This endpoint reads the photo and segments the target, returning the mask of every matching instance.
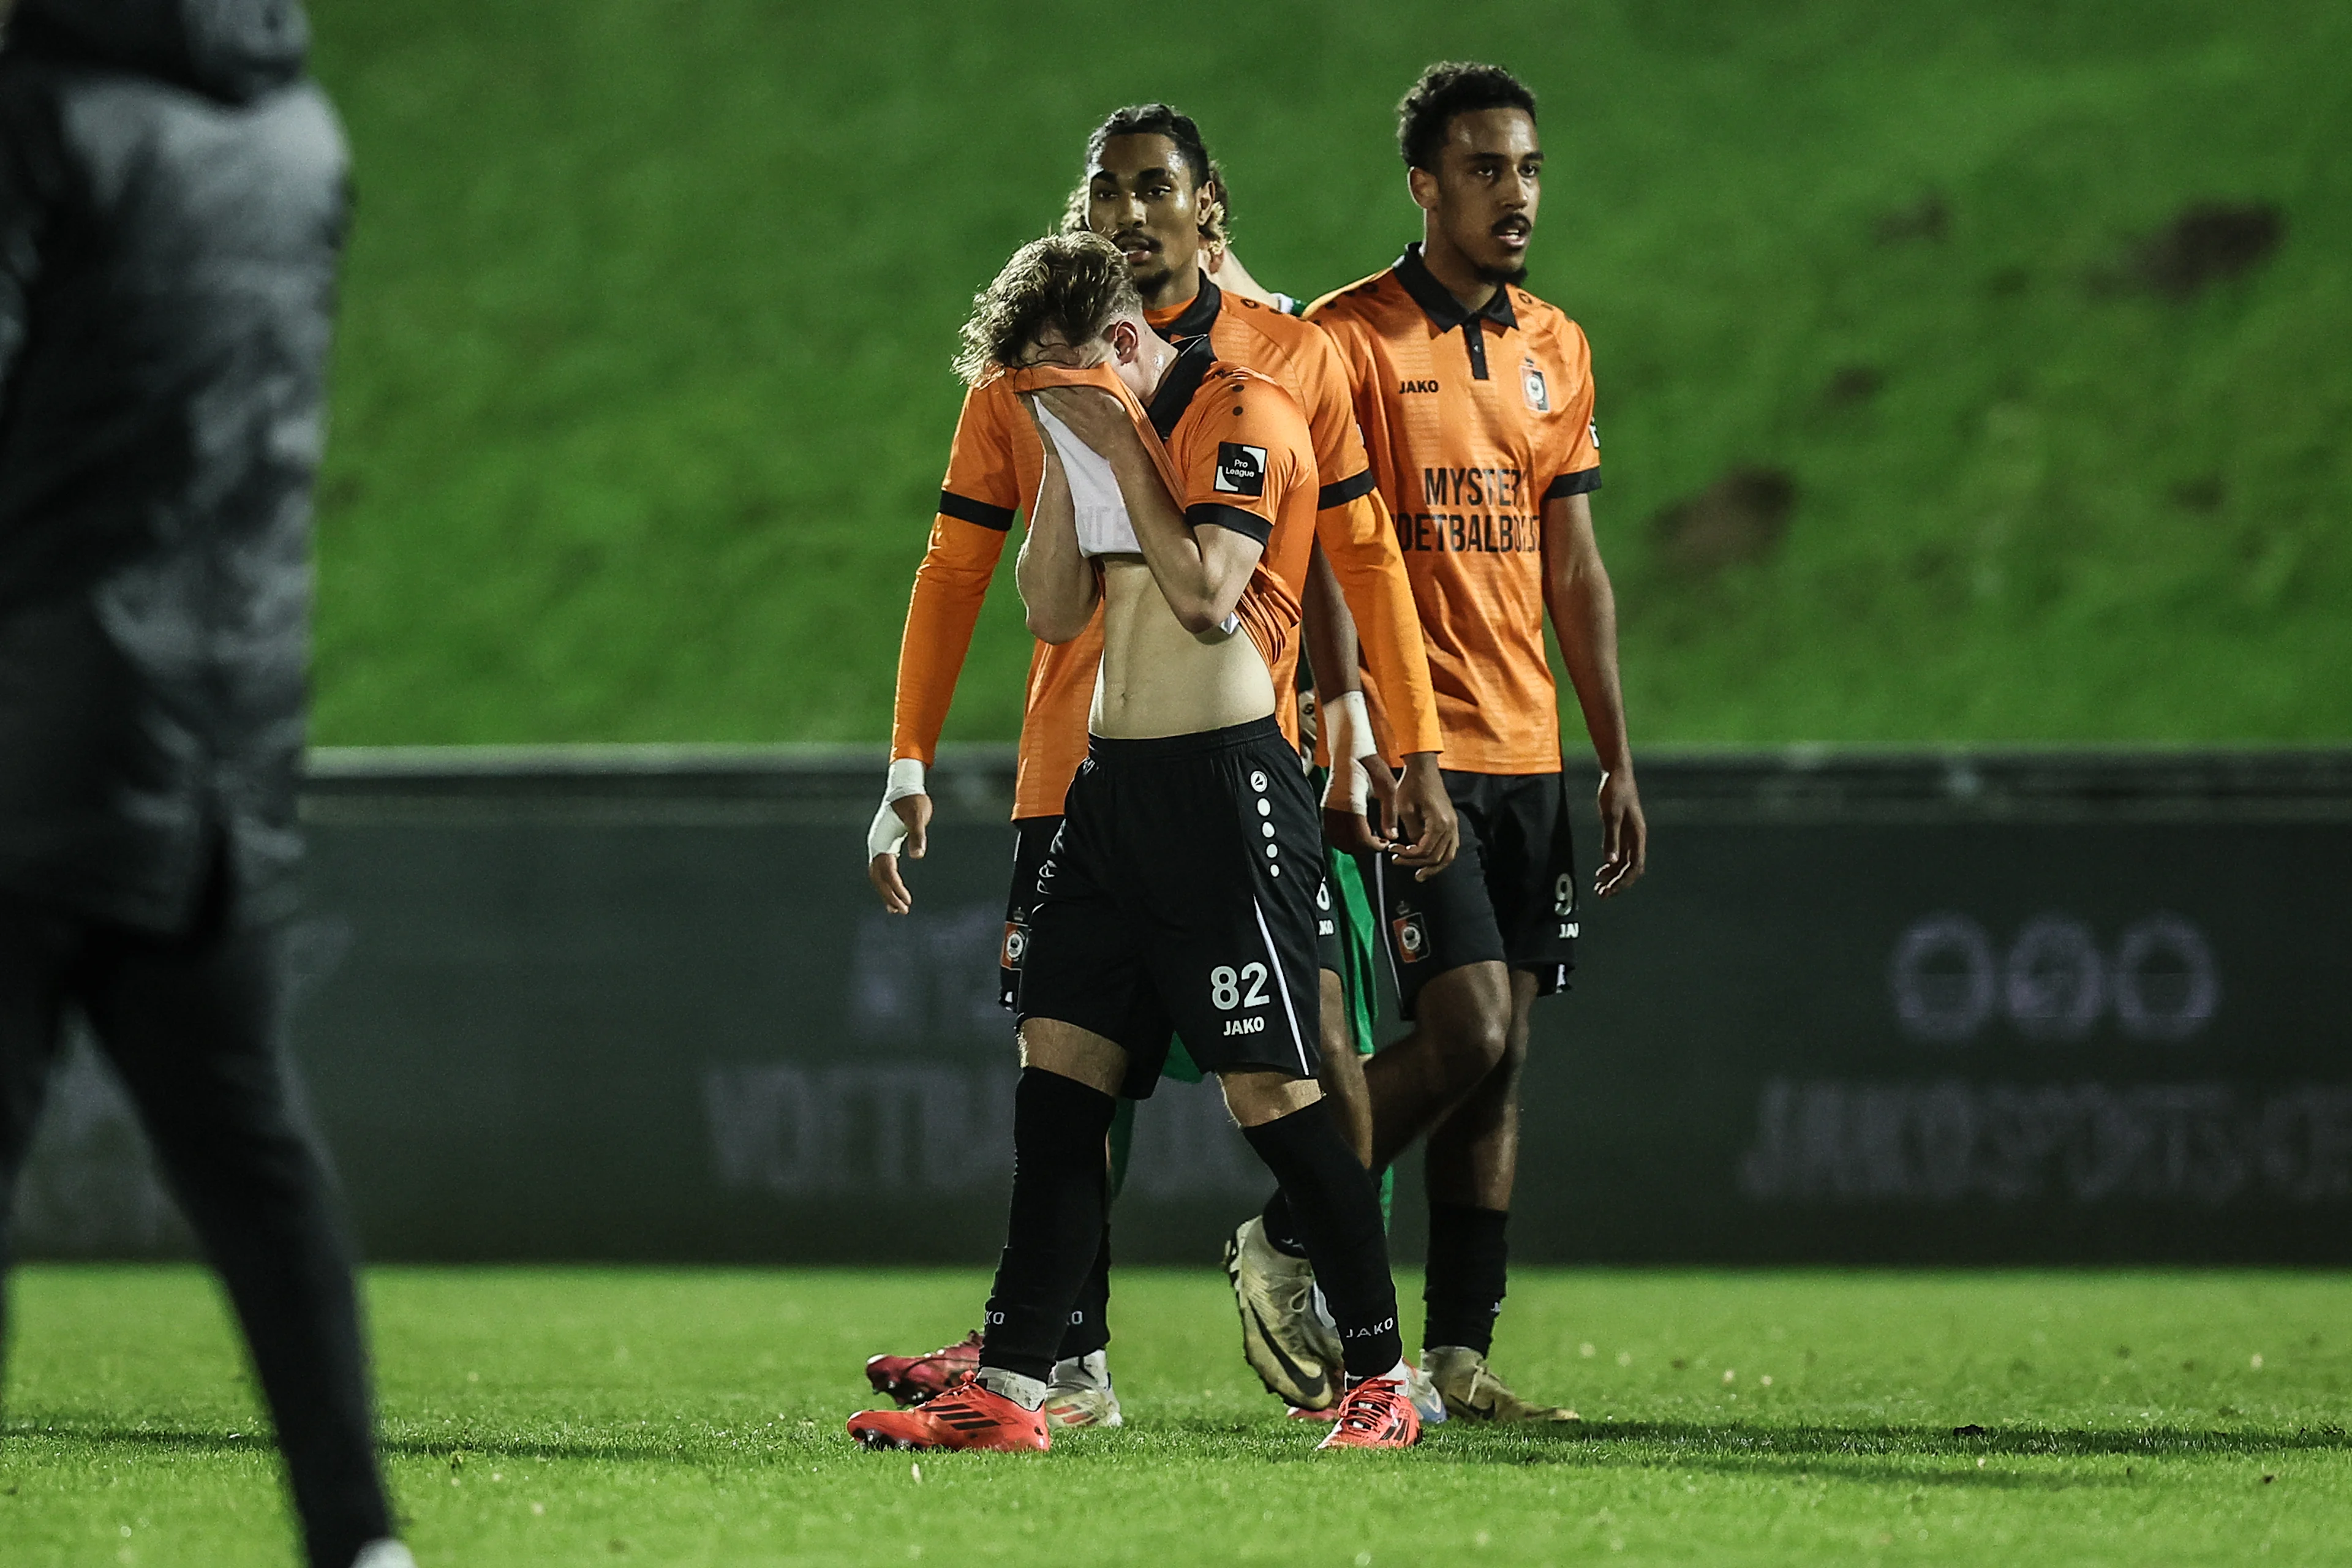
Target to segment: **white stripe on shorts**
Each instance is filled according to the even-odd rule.
[[[1309,1060],[1290,997],[1286,977],[1281,971],[1278,953],[1262,907],[1254,896],[1253,906],[1265,945],[1268,958],[1299,1057],[1302,1077],[1312,1078],[1316,1076]]]

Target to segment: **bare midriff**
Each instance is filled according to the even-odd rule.
[[[1110,739],[1151,739],[1211,731],[1272,716],[1276,709],[1272,676],[1251,637],[1240,630],[1193,635],[1177,620],[1141,555],[1101,556],[1105,640],[1090,718],[1090,732]]]

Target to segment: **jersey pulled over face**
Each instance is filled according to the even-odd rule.
[[[1392,518],[1420,616],[1450,769],[1507,775],[1555,772],[1561,766],[1557,691],[1546,654],[1542,512],[1547,502],[1599,489],[1600,470],[1589,345],[1580,326],[1517,286],[1500,288],[1482,310],[1470,312],[1429,273],[1415,245],[1390,269],[1317,301],[1308,316],[1329,334],[1346,364],[1371,468]]]

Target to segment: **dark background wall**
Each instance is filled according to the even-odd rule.
[[[2352,982],[2343,908],[2352,879],[2352,754],[1834,754],[1658,756],[1643,774],[1656,837],[1651,877],[1632,896],[1588,910],[1574,993],[1538,1005],[1514,1242],[1523,1258],[1570,1261],[2352,1260]],[[296,1055],[373,1258],[980,1261],[998,1244],[1009,1156],[1010,1030],[992,984],[1009,856],[1009,756],[991,749],[946,759],[934,775],[943,815],[908,919],[880,914],[859,872],[880,760],[856,750],[323,752],[313,770],[310,906],[288,940],[301,990]],[[33,1256],[140,1256],[185,1247],[103,1071],[83,1052],[64,1065],[19,1216]],[[1170,1084],[1143,1110],[1118,1247],[1129,1260],[1203,1261],[1266,1184],[1212,1091]],[[1399,1250],[1419,1246],[1413,1172],[1400,1173]]]

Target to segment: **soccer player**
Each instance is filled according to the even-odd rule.
[[[1194,121],[1164,103],[1119,109],[1088,137],[1086,177],[1066,211],[1065,225],[1113,238],[1160,336],[1179,346],[1205,334],[1220,357],[1275,378],[1306,411],[1317,454],[1318,485],[1307,629],[1324,719],[1345,755],[1328,801],[1334,835],[1354,848],[1372,841],[1350,784],[1379,794],[1406,871],[1442,867],[1454,854],[1454,816],[1437,766],[1437,714],[1410,587],[1357,432],[1344,368],[1318,330],[1254,300],[1226,294],[1204,276],[1206,254],[1222,247],[1230,202]],[[869,841],[869,873],[888,909],[910,907],[897,856],[919,857],[931,807],[921,787],[983,597],[1015,515],[1036,492],[1043,454],[1025,413],[993,382],[967,396],[928,552],[918,576],[902,645],[889,790]],[[1016,785],[1016,849],[1003,958],[1003,997],[1013,1005],[1035,877],[1086,742],[1085,710],[1100,642],[1092,630],[1058,647],[1041,644],[1033,658]],[[1286,1231],[1277,1252],[1252,1228],[1254,1292],[1270,1300],[1244,1305],[1244,1346],[1270,1388],[1302,1408],[1328,1409],[1337,1399],[1338,1345],[1316,1321],[1279,1304],[1305,1302],[1313,1289],[1300,1242]],[[1119,1415],[1107,1365],[1108,1237],[1102,1261],[1081,1298],[1046,1409],[1057,1425],[1116,1424]],[[1322,955],[1325,1082],[1361,1156],[1370,1159],[1371,1121],[1366,1089],[1350,1019],[1365,1010],[1342,976],[1359,966],[1338,940]],[[976,1338],[923,1356],[874,1356],[866,1367],[876,1388],[908,1400],[928,1396],[973,1363]],[[1356,677],[1358,622],[1365,651],[1395,714],[1403,778],[1357,765],[1371,748]],[[1334,938],[1359,935],[1344,917],[1356,880],[1352,862],[1332,893]],[[1262,1331],[1270,1320],[1301,1326],[1278,1344]],[[1122,1106],[1113,1147],[1122,1149],[1132,1108]],[[1296,644],[1286,646],[1277,681],[1290,680]]]
[[[1443,63],[1431,66],[1400,104],[1399,141],[1424,234],[1391,268],[1317,301],[1308,317],[1327,330],[1349,367],[1357,415],[1412,580],[1447,739],[1444,779],[1461,822],[1462,853],[1450,868],[1423,880],[1400,875],[1382,855],[1365,856],[1410,1035],[1370,1061],[1376,1162],[1385,1166],[1424,1134],[1430,1208],[1423,1365],[1455,1415],[1504,1420],[1563,1419],[1570,1413],[1519,1399],[1486,1365],[1507,1278],[1506,1228],[1517,1155],[1517,1091],[1534,1001],[1566,985],[1578,927],[1578,886],[1564,794],[1556,689],[1543,644],[1547,606],[1601,768],[1599,897],[1620,895],[1643,874],[1647,844],[1620,693],[1612,594],[1595,539],[1590,503],[1601,476],[1589,345],[1577,323],[1523,288],[1526,255],[1538,218],[1543,162],[1533,94],[1499,67]]]
[[[1206,274],[1213,257],[1247,277],[1223,250],[1231,207],[1223,179],[1192,121],[1162,102],[1118,110],[1089,138],[1087,179],[1069,213],[1121,250],[1155,331],[1176,345],[1206,335],[1220,360],[1253,368],[1279,383],[1305,412],[1316,446],[1319,488],[1306,624],[1320,715],[1334,763],[1324,803],[1331,838],[1348,850],[1378,847],[1360,820],[1367,793],[1377,795],[1402,838],[1414,846],[1397,861],[1406,873],[1439,869],[1454,856],[1454,824],[1439,768],[1440,726],[1410,588],[1357,426],[1345,369],[1328,339],[1313,326],[1217,284]],[[1236,1289],[1246,1358],[1269,1389],[1300,1410],[1328,1410],[1335,1403],[1340,1345],[1311,1310],[1312,1280],[1302,1241],[1278,1198],[1236,1230],[1224,1258]],[[1369,986],[1347,986],[1348,939],[1371,941],[1349,912],[1367,909],[1354,865],[1335,855],[1331,901],[1341,950],[1322,981],[1324,1080],[1369,1159],[1371,1121],[1357,1050],[1370,1051]],[[1370,730],[1357,679],[1360,626],[1362,652],[1387,702],[1402,777],[1359,762],[1372,752]],[[1287,690],[1288,662],[1276,679]]]
[[[1069,1310],[1095,1258],[1108,1196],[1102,1152],[1118,1093],[1149,1094],[1174,1028],[1199,1066],[1218,1075],[1229,1110],[1289,1196],[1344,1345],[1347,1384],[1328,1447],[1405,1447],[1418,1439],[1374,1181],[1323,1100],[1318,1071],[1317,898],[1325,882],[1318,812],[1278,721],[1276,676],[1295,637],[1320,486],[1311,437],[1297,405],[1268,378],[1217,360],[1205,338],[1176,349],[1152,333],[1119,253],[1095,235],[1064,235],[1024,246],[982,297],[966,330],[965,372],[1024,394],[1054,440],[1017,574],[1033,632],[1057,646],[1099,625],[1103,648],[1091,704],[1088,752],[1040,873],[1022,985],[1013,1198],[976,1375],[914,1410],[863,1412],[847,1429],[867,1446],[1044,1450],[1051,1442],[1042,1406]]]

